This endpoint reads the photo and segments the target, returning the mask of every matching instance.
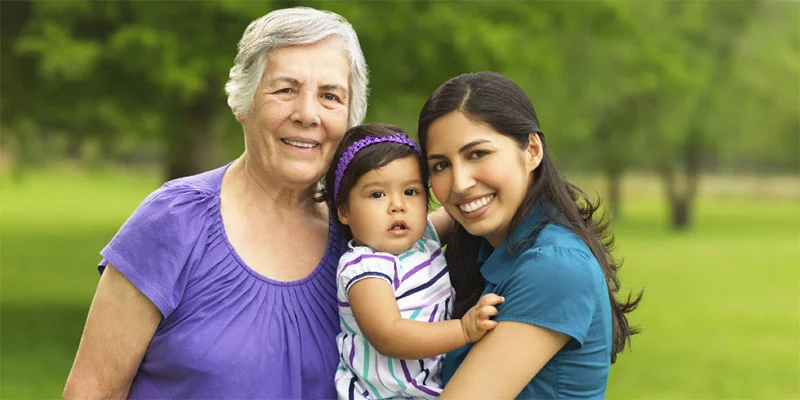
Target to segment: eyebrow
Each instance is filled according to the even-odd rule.
[[[365,189],[372,188],[370,187],[382,186],[386,185],[387,181],[373,181],[365,184],[363,187]],[[416,178],[414,179],[407,180],[402,182],[403,185],[416,184],[422,184],[422,180]]]
[[[323,90],[336,91],[340,91],[345,94],[349,92],[348,91],[344,86],[337,84],[325,84],[320,86],[320,89]]]
[[[268,84],[273,85],[276,83],[280,82],[284,82],[297,86],[301,85],[300,84],[300,82],[296,79],[289,77],[283,76],[279,76],[270,80]]]
[[[491,142],[486,139],[478,139],[471,142],[461,147],[458,151],[458,153],[463,153],[476,146],[481,144]],[[446,157],[441,154],[429,154],[427,159],[445,159]]]
[[[280,82],[285,82],[295,86],[300,86],[300,81],[294,78],[289,77],[285,76],[278,76],[269,81],[270,85]],[[348,91],[345,87],[339,84],[333,84],[324,84],[320,86],[320,90],[336,91],[340,91],[346,94]]]

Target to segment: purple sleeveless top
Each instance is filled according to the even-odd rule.
[[[269,399],[336,398],[334,378],[338,362],[338,353],[335,341],[339,328],[337,311],[335,273],[339,258],[347,245],[331,223],[327,248],[321,262],[310,275],[298,281],[284,282],[270,280],[251,269],[239,258],[226,236],[220,213],[220,188],[226,166],[205,173],[168,182],[147,197],[100,254],[104,257],[98,268],[101,274],[108,263],[114,266],[158,307],[163,317],[145,354],[130,390],[130,398],[193,398]]]

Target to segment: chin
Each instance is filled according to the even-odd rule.
[[[321,179],[324,173],[322,169],[308,166],[300,166],[286,165],[283,169],[283,175],[285,180],[294,184],[307,187],[313,185]]]
[[[485,238],[493,234],[497,231],[497,227],[491,226],[485,221],[480,221],[480,222],[469,224],[468,225],[462,224],[462,225],[471,235],[476,236],[484,237]]]
[[[398,246],[392,249],[391,249],[390,253],[395,255],[399,255],[409,250],[413,245],[413,243],[410,244],[402,246]]]

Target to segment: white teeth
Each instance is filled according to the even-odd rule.
[[[312,148],[317,146],[317,144],[307,143],[294,141],[287,139],[282,139],[283,142],[297,147],[306,148]]]
[[[486,205],[493,199],[494,195],[489,195],[466,204],[459,205],[460,209],[465,212],[472,212]]]

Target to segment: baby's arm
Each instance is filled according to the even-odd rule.
[[[481,339],[487,331],[493,328],[498,324],[488,318],[498,314],[495,305],[503,301],[502,297],[492,294],[484,296],[479,303],[467,312],[461,320],[449,320],[432,323],[402,319],[391,285],[384,280],[377,278],[366,278],[354,283],[348,291],[348,297],[352,311],[360,329],[375,349],[385,356],[401,359],[423,359],[440,355]]]

